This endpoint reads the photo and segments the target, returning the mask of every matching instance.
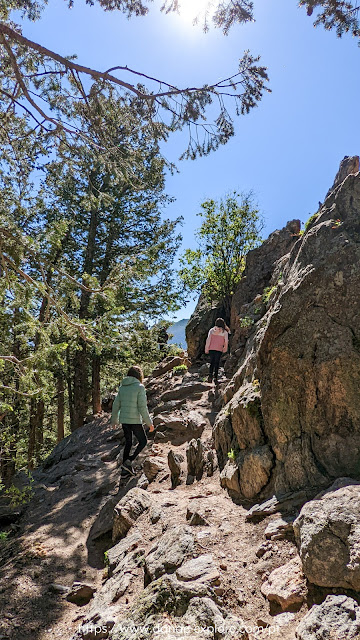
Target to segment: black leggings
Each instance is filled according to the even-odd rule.
[[[220,351],[215,350],[211,350],[209,351],[210,359],[210,376],[212,377],[214,373],[214,378],[217,379],[218,377],[218,373],[222,352]]]
[[[142,424],[122,424],[122,426],[125,438],[125,444],[123,456],[123,462],[128,459],[133,461],[146,445],[147,443],[147,437],[144,430]],[[133,454],[129,456],[132,445],[133,433],[138,441],[138,444]]]

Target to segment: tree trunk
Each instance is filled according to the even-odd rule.
[[[38,459],[43,442],[43,426],[45,407],[43,400],[36,401],[33,397],[30,404],[29,434],[28,451],[28,467],[30,470],[34,469],[35,462],[34,461],[35,453]]]
[[[41,448],[44,440],[43,435],[43,429],[45,409],[45,404],[43,400],[40,400],[37,405],[35,430],[36,428],[36,441],[35,445],[36,455],[37,460],[39,460]]]
[[[28,449],[28,469],[30,470],[34,469],[34,460],[36,440],[35,416],[36,412],[36,400],[32,397],[30,404],[29,432]]]
[[[88,406],[89,398],[88,367],[87,343],[81,340],[81,348],[76,353],[74,359],[73,399],[73,421],[71,424],[71,431],[75,430],[83,425]]]
[[[100,380],[100,356],[96,354],[93,354],[92,361],[92,397],[93,413],[96,414],[101,412],[101,403]]]
[[[73,431],[82,426],[86,415],[90,395],[89,382],[89,360],[87,350],[87,343],[81,339],[80,342],[80,349],[76,351],[74,362],[74,372],[73,391],[74,411],[73,422],[71,422],[71,430]],[[98,211],[94,208],[91,213],[84,266],[84,273],[92,276],[95,251],[95,245],[98,222]],[[88,309],[90,298],[90,294],[82,289],[80,304],[79,316],[80,320],[84,319],[88,317]]]
[[[12,483],[12,479],[15,474],[16,468],[16,443],[14,439],[9,445],[6,449],[2,449],[0,453],[0,464],[1,480],[5,487],[5,488],[9,488]]]
[[[70,419],[71,430],[73,430],[74,420],[74,402],[73,395],[72,376],[71,361],[70,354],[70,350],[67,346],[66,355],[67,369],[66,373],[66,377],[68,396],[69,413]]]
[[[65,388],[63,374],[58,372],[57,379],[57,442],[59,443],[64,437],[64,411],[65,407],[64,398]]]

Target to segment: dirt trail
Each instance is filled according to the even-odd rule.
[[[131,486],[136,486],[140,474],[118,492],[120,470],[115,458],[121,449],[120,430],[114,432],[109,423],[109,415],[105,414],[72,435],[53,457],[53,463],[36,476],[33,499],[21,520],[19,535],[1,549],[2,560],[0,594],[3,610],[0,622],[0,639],[28,640],[70,639],[85,618],[90,605],[80,607],[70,603],[54,590],[53,583],[68,586],[75,581],[83,581],[100,589],[104,576],[104,551],[112,545],[110,533],[94,543],[89,540],[89,533],[102,505],[113,495],[119,500]],[[261,559],[255,554],[265,540],[264,531],[270,519],[254,525],[245,521],[246,509],[233,503],[220,485],[219,470],[212,475],[190,485],[183,483],[173,491],[170,487],[170,479],[166,472],[160,473],[147,489],[154,507],[160,508],[162,517],[157,524],[150,524],[149,514],[143,514],[135,525],[142,535],[145,553],[168,524],[185,523],[187,508],[196,505],[205,514],[208,525],[194,527],[197,543],[202,553],[211,553],[221,570],[221,584],[218,591],[218,603],[253,627],[260,621],[273,625],[275,619],[269,614],[269,605],[260,592],[261,584],[271,570],[285,563],[297,553],[291,541],[271,542]],[[195,410],[205,418],[206,424],[201,436],[202,441],[211,442],[213,422],[217,412],[218,391],[209,385],[201,394],[187,395],[185,404],[180,405],[182,414]],[[114,611],[122,616],[144,587],[143,569],[139,569],[126,593],[114,605]],[[276,617],[276,624],[283,624],[280,630],[271,634],[272,639],[292,640],[299,619],[305,614],[287,613]],[[173,438],[153,444],[153,453],[163,458],[166,469],[168,451],[172,449],[186,457],[187,440]],[[159,383],[161,390],[178,389],[183,382],[166,374]],[[139,466],[151,452],[151,442],[139,458]],[[190,372],[189,382],[196,380],[196,372]],[[270,637],[265,629],[257,638]],[[178,408],[171,414],[174,418],[180,414]]]

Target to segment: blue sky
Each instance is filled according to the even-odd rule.
[[[261,63],[268,67],[271,90],[251,113],[235,120],[236,136],[226,145],[210,156],[193,161],[178,162],[179,173],[167,178],[167,192],[177,199],[163,214],[170,217],[184,216],[183,247],[194,247],[194,233],[200,221],[196,216],[201,202],[206,198],[220,198],[230,190],[253,191],[265,221],[264,237],[294,217],[304,221],[313,213],[331,185],[341,159],[346,155],[359,154],[360,148],[358,119],[360,90],[359,70],[360,50],[355,40],[349,36],[339,40],[334,33],[314,28],[304,9],[298,9],[296,0],[254,0],[256,23],[234,27],[226,38],[216,29],[204,35],[199,27],[193,27],[190,20],[174,15],[164,15],[159,12],[159,4],[150,5],[150,15],[129,20],[117,12],[104,12],[99,6],[88,7],[83,0],[75,0],[75,7],[70,11],[65,0],[49,0],[49,4],[40,21],[22,25],[25,35],[64,55],[77,54],[79,62],[103,70],[116,65],[123,65],[181,86],[209,83],[233,73],[244,50],[250,49],[251,53],[261,55]],[[163,151],[169,160],[176,161],[186,144],[186,131],[169,141]],[[178,313],[177,318],[188,317],[194,307],[193,303]],[[187,7],[196,5],[195,0],[183,0]]]

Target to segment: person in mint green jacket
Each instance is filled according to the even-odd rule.
[[[143,382],[143,373],[140,367],[134,366],[129,369],[127,376],[123,379],[113,404],[112,411],[111,423],[114,427],[121,423],[125,438],[125,443],[122,466],[122,474],[134,474],[132,466],[132,462],[147,444],[147,437],[141,420],[149,427],[150,432],[154,431],[154,427],[148,411],[146,392]],[[132,455],[130,453],[134,434],[138,443]]]

